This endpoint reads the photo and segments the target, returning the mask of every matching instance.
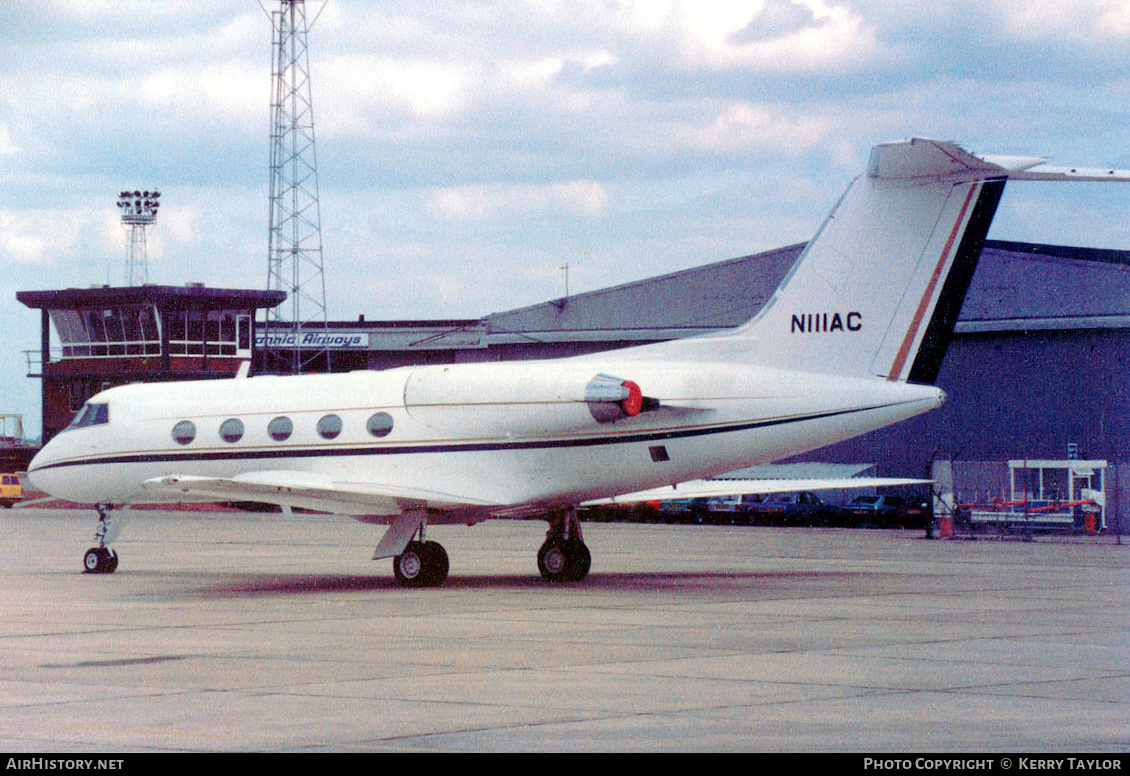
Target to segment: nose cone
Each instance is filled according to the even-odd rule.
[[[128,478],[122,476],[113,465],[99,459],[107,450],[106,438],[89,429],[77,429],[63,433],[53,439],[33,458],[28,467],[28,478],[34,487],[56,498],[86,504],[127,502],[132,493]]]
[[[90,492],[93,479],[86,467],[76,465],[73,446],[68,439],[57,437],[45,445],[29,464],[27,476],[33,487],[55,497],[83,503],[93,503],[90,498]]]
[[[48,465],[54,460],[53,446],[54,440],[43,447],[33,458],[29,464],[27,474],[29,481],[35,489],[43,491],[53,496],[57,495],[55,491],[56,479]]]

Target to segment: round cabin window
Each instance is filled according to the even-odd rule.
[[[287,417],[281,416],[273,419],[268,425],[268,434],[273,440],[281,442],[287,440],[293,432],[293,422]]]
[[[339,436],[342,430],[342,422],[339,416],[332,414],[323,417],[318,421],[316,429],[318,434],[324,439],[331,440]]]
[[[172,437],[178,444],[185,445],[189,444],[195,439],[197,431],[194,423],[187,420],[176,423],[172,430]]]
[[[366,425],[368,432],[373,436],[379,438],[387,436],[393,428],[393,419],[387,412],[378,412],[369,418]]]
[[[228,443],[234,443],[239,441],[244,434],[244,423],[234,417],[223,422],[220,427],[220,435],[223,440]]]

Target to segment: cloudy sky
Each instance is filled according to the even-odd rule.
[[[574,294],[808,239],[876,142],[918,135],[962,141],[973,152],[1046,155],[1063,164],[1130,168],[1130,5],[1122,0],[638,0],[510,0],[454,2],[311,0],[310,47],[329,317],[380,319],[474,317],[563,295],[565,262]],[[0,34],[0,412],[25,412],[29,433],[39,433],[39,381],[27,379],[23,351],[38,348],[38,314],[15,302],[15,292],[124,282],[126,238],[114,200],[122,188],[161,188],[163,208],[149,235],[149,281],[258,288],[266,287],[270,108],[271,0],[6,0]],[[989,237],[1130,249],[1130,187],[1013,183]]]

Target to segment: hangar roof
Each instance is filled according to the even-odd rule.
[[[491,340],[501,340],[509,333],[537,333],[568,332],[603,339],[615,331],[614,339],[625,340],[679,337],[736,326],[748,320],[766,302],[801,252],[804,243],[763,253],[697,267],[674,273],[487,316]],[[667,335],[657,337],[657,330]]]
[[[464,350],[510,345],[591,343],[598,348],[686,337],[739,325],[748,320],[764,305],[804,248],[803,243],[494,314],[478,319],[439,321],[377,321],[333,322],[331,327],[369,331],[369,351]],[[994,332],[1110,328],[1130,329],[1130,252],[987,240],[956,327],[956,335]]]
[[[957,334],[1013,330],[1130,328],[1130,252],[989,241],[986,245],[957,324]]]
[[[489,315],[486,319],[491,342],[520,341],[534,335],[540,341],[589,339],[646,340],[683,336],[736,326],[750,319],[766,302],[805,246],[800,244],[514,310]],[[957,324],[957,333],[1042,329],[1130,328],[1130,252],[997,241],[987,241]]]

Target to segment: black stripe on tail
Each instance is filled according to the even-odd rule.
[[[1006,179],[994,179],[984,183],[947,277],[909,374],[908,382],[931,384],[935,382],[948,347],[965,297],[976,269],[987,234],[1003,192]]]

